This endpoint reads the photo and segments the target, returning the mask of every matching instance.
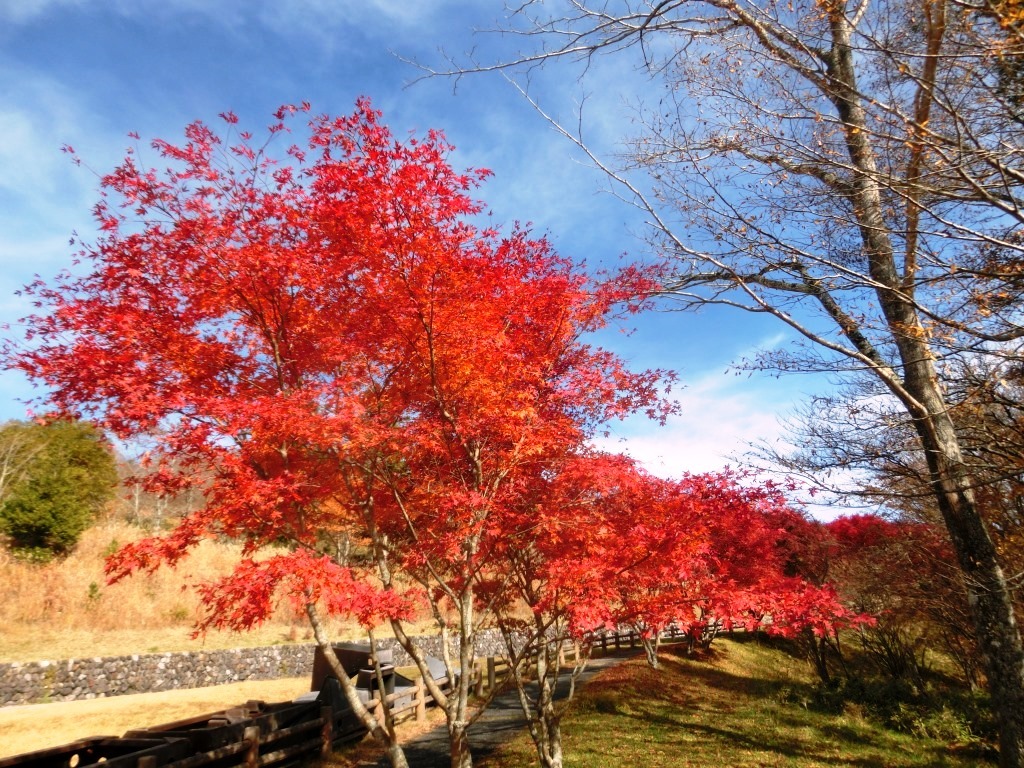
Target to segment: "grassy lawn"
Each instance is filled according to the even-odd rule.
[[[572,768],[734,766],[738,768],[854,766],[861,768],[900,768],[904,766],[958,766],[991,765],[977,747],[928,739],[891,731],[869,721],[854,707],[839,715],[822,713],[801,702],[809,701],[812,686],[805,663],[753,641],[717,640],[710,653],[701,659],[686,658],[666,650],[661,671],[652,670],[639,658],[603,672],[583,689],[564,723],[566,765]],[[530,740],[525,734],[479,764],[483,768],[516,768],[537,763]]]

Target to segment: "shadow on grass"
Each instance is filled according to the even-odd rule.
[[[596,692],[589,703],[597,713],[619,716],[637,722],[636,728],[646,728],[659,744],[692,752],[695,741],[718,744],[720,751],[741,750],[775,754],[789,759],[856,768],[881,768],[894,765],[964,766],[968,757],[981,763],[988,762],[980,753],[954,752],[937,742],[903,736],[866,725],[861,729],[833,715],[810,710],[796,702],[812,700],[815,687],[805,683],[758,676],[740,675],[709,665],[721,657],[692,658],[670,653],[664,655],[661,674],[632,669],[639,683]]]

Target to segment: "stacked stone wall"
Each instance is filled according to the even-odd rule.
[[[239,682],[311,675],[314,646],[308,644],[212,651],[129,655],[125,656],[0,664],[0,706],[55,701],[69,701],[121,695],[203,687]],[[503,640],[498,632],[478,632],[476,651],[478,656],[504,655]],[[393,638],[377,642],[378,647],[392,649],[395,666],[405,666],[412,662]],[[417,637],[416,642],[427,654],[441,657],[440,637]],[[457,655],[457,643],[450,650]]]
[[[284,645],[271,647],[178,653],[144,654],[110,657],[0,664],[0,705],[19,704],[46,701],[63,701],[211,686],[246,681],[302,676],[311,673],[313,645]]]

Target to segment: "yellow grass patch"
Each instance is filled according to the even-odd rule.
[[[199,716],[242,704],[251,699],[263,700],[271,703],[289,701],[309,690],[310,681],[308,677],[266,681],[255,681],[205,688],[132,695],[90,700],[0,708],[0,758],[53,747],[96,736],[121,736],[127,731]]]

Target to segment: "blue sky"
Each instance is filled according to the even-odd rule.
[[[129,144],[128,132],[174,140],[194,118],[215,123],[218,112],[235,111],[247,129],[260,132],[280,104],[310,101],[316,113],[348,114],[358,96],[369,96],[395,134],[441,128],[456,147],[454,165],[491,168],[495,175],[480,192],[497,223],[528,222],[549,236],[560,252],[594,266],[615,264],[621,256],[643,257],[643,219],[608,191],[604,179],[497,74],[415,81],[419,71],[405,60],[442,64],[441,48],[458,55],[474,49],[488,57],[514,41],[473,31],[494,27],[503,5],[497,0],[279,0],[0,0],[0,320],[18,334],[17,320],[31,310],[14,292],[37,274],[47,279],[70,264],[72,230],[88,239],[93,227],[88,213],[96,198],[96,176],[72,164],[59,148],[70,144],[96,173],[112,168]],[[701,314],[653,313],[636,319],[632,334],[610,329],[598,339],[639,368],[662,367],[678,370],[684,389],[677,393],[683,412],[663,428],[638,418],[616,426],[605,446],[632,453],[661,475],[717,469],[755,440],[775,441],[781,431],[777,421],[818,381],[732,373],[729,365],[761,349],[790,342],[786,330],[773,322],[724,310]],[[625,58],[601,60],[582,85],[564,67],[535,74],[530,88],[555,115],[570,121],[577,104],[585,103],[587,137],[603,154],[614,155],[631,126],[630,100],[650,87]],[[29,386],[19,375],[0,371],[0,420],[24,417]]]

